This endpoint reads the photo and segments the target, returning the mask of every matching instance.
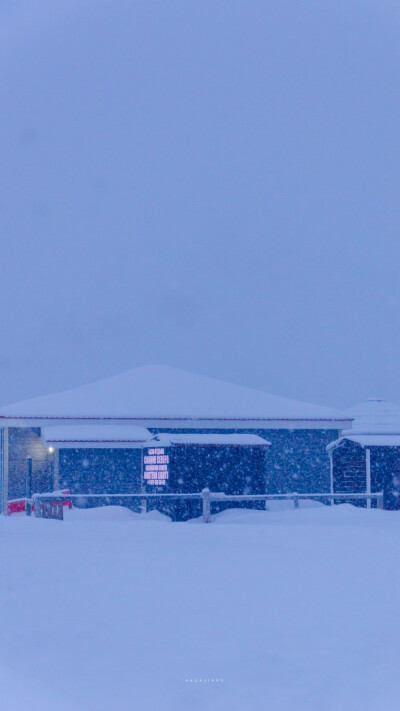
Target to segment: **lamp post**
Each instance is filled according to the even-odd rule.
[[[32,457],[27,456],[26,461],[26,515],[29,516],[31,515],[31,510],[32,504],[31,506],[32,488]]]

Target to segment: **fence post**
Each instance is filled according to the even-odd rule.
[[[55,506],[53,511],[53,515],[52,517],[59,520],[63,520],[63,501],[61,500],[56,500],[55,502]]]
[[[40,518],[41,516],[41,502],[39,498],[38,500],[35,494],[33,494],[32,501],[33,501],[34,509],[34,515],[36,518]]]
[[[203,515],[203,523],[211,523],[211,505],[210,489],[207,487],[202,490]]]
[[[299,502],[298,493],[296,492],[293,493],[294,508],[299,508]]]

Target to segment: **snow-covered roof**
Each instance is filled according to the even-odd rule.
[[[393,447],[400,446],[400,407],[394,404],[378,398],[371,398],[360,404],[344,411],[347,414],[354,418],[351,428],[343,431],[341,437],[327,446],[328,451],[332,450],[339,446],[346,441],[351,441],[359,444],[364,447],[385,446]]]
[[[141,421],[145,426],[148,420],[291,420],[301,420],[333,422],[333,427],[342,428],[350,423],[350,418],[339,411],[330,408],[272,395],[265,392],[194,374],[167,366],[147,366],[134,369],[116,376],[60,393],[38,397],[0,408],[0,421],[17,419],[24,420],[112,419]]]
[[[41,437],[46,445],[59,448],[72,447],[78,448],[82,447],[109,446],[140,447],[145,443],[150,442],[155,436],[145,428],[138,426],[94,424],[95,425],[53,425],[45,427],[41,429]]]
[[[217,434],[209,433],[205,434],[189,433],[187,434],[161,433],[156,436],[157,441],[165,446],[178,445],[217,446],[215,445],[226,446],[259,446],[268,447],[271,443],[257,435],[251,434],[242,434],[238,433],[230,434]]]
[[[400,447],[400,434],[384,435],[377,434],[375,435],[364,435],[346,436],[346,438],[363,446],[364,447],[378,446],[389,447]]]
[[[386,434],[366,435],[361,434],[352,436],[348,435],[343,436],[331,443],[327,447],[328,452],[336,448],[346,441],[352,441],[364,447],[400,447],[400,434],[384,435]]]
[[[400,406],[378,398],[371,398],[366,401],[345,411],[345,413],[354,418],[351,429],[344,432],[345,435],[362,434],[400,434]]]

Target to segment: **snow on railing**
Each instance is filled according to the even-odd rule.
[[[383,509],[383,492],[369,493],[301,493],[294,492],[287,494],[264,494],[250,495],[244,494],[236,495],[226,494],[222,492],[212,492],[206,487],[202,492],[184,493],[173,493],[101,494],[86,493],[82,494],[65,494],[57,492],[50,494],[34,494],[32,498],[35,517],[63,519],[63,504],[65,500],[72,501],[76,499],[134,499],[147,501],[147,499],[197,499],[202,501],[202,515],[204,524],[211,522],[211,502],[226,503],[224,502],[259,501],[292,500],[295,508],[299,508],[299,500],[328,500],[333,506],[336,501],[363,500],[371,502],[376,499],[376,507]]]

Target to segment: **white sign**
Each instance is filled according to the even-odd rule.
[[[169,476],[169,472],[168,468],[169,462],[169,455],[165,453],[165,448],[149,448],[143,458],[144,466],[144,479],[146,484],[149,485],[165,486]]]

